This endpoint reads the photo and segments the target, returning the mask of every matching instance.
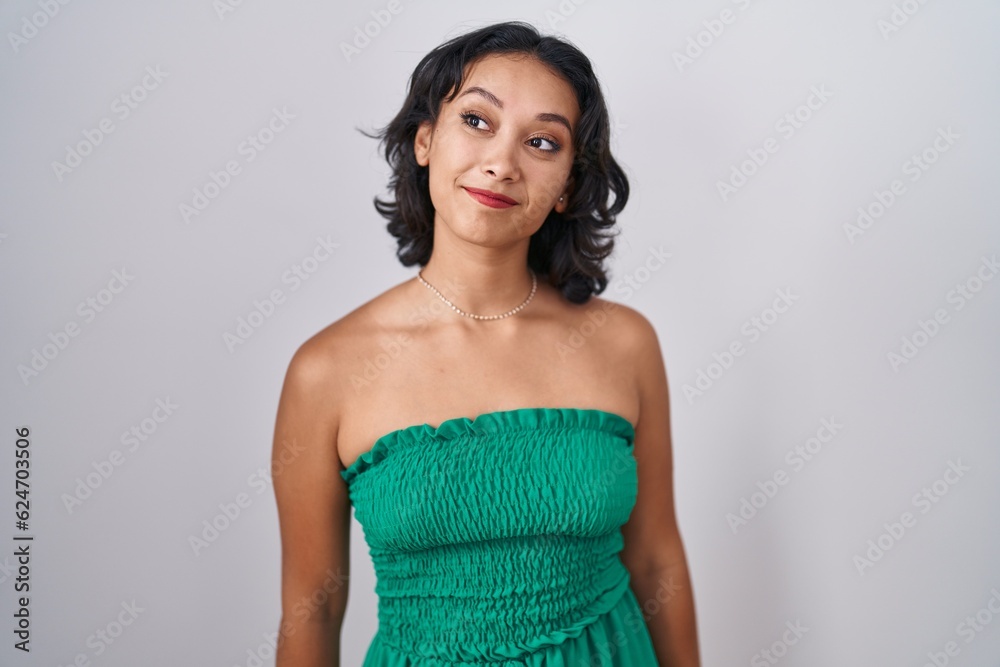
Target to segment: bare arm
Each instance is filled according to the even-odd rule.
[[[350,505],[345,482],[339,475],[340,466],[336,445],[337,426],[336,403],[330,389],[333,370],[328,354],[318,342],[312,339],[301,346],[292,358],[285,378],[277,413],[272,454],[272,473],[279,518],[281,541],[281,603],[282,611],[275,667],[340,667],[340,634],[348,597],[350,517]]]
[[[634,453],[638,464],[639,492],[635,508],[623,530],[626,545],[621,559],[630,570],[632,587],[642,608],[660,667],[698,667],[700,663],[694,596],[684,548],[675,512],[669,398],[665,366],[655,330],[643,316],[631,310],[627,342],[637,364],[636,374],[640,399],[640,412],[637,426]]]

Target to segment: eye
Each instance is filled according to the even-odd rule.
[[[480,127],[480,125],[485,125],[486,123],[485,119],[474,113],[470,112],[466,112],[459,115],[466,125],[478,130],[484,131],[488,131],[488,125],[487,128]]]
[[[560,143],[550,138],[539,136],[529,138],[528,142],[532,147],[548,153],[554,154],[561,150],[562,147]],[[482,132],[490,132],[489,127],[484,118],[471,111],[459,114],[464,124],[475,130]],[[547,142],[551,147],[545,148],[536,142]]]
[[[561,149],[561,145],[557,142],[553,140],[549,139],[545,137],[533,137],[528,141],[532,143],[533,147],[542,149],[545,152],[556,153]],[[544,149],[540,146],[535,144],[534,142],[546,142],[552,146],[552,148]]]

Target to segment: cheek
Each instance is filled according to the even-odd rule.
[[[538,185],[533,189],[532,198],[534,205],[547,208],[551,208],[557,201],[564,188],[566,178],[559,174],[555,175],[548,169],[543,173],[539,174],[535,177],[535,181]]]
[[[429,192],[432,206],[436,210],[440,210],[447,206],[449,191],[448,181],[442,174],[440,168],[436,169],[432,167],[429,176]]]
[[[446,147],[448,152],[448,156],[445,160],[453,170],[467,171],[475,167],[478,163],[480,158],[477,149],[478,145],[474,138],[468,136],[461,133],[457,133],[450,138]]]
[[[438,178],[453,179],[473,168],[477,160],[474,143],[459,133],[447,133],[449,134],[440,136],[430,157],[431,173]]]

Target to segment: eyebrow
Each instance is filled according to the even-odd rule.
[[[504,109],[502,101],[489,91],[479,86],[471,86],[458,96],[460,97],[475,93],[485,98],[488,102],[500,109]],[[572,134],[573,131],[569,121],[565,116],[555,113],[539,113],[536,117],[537,120],[545,122],[555,122],[563,125]]]

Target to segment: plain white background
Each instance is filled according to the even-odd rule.
[[[0,9],[2,91],[2,438],[2,664],[68,665],[81,654],[94,665],[268,665],[279,614],[279,526],[267,469],[276,407],[285,367],[302,340],[415,272],[397,263],[394,242],[370,201],[384,190],[389,170],[359,127],[372,131],[397,113],[411,70],[425,53],[450,37],[490,22],[520,18],[573,40],[591,59],[604,87],[615,127],[613,147],[633,186],[604,296],[642,311],[658,330],[671,386],[676,498],[695,589],[704,665],[771,664],[759,652],[773,647],[781,665],[924,665],[930,653],[961,667],[992,665],[1000,651],[1000,538],[996,522],[1000,302],[998,210],[999,8],[988,1],[799,3],[719,0],[709,3],[508,2],[498,6],[400,0],[393,15],[384,3],[47,2],[17,0]],[[31,430],[31,654],[14,651],[14,430]],[[374,580],[360,525],[353,523],[349,613],[344,632],[344,665],[358,665],[376,628]],[[794,645],[782,645],[787,622],[809,628]],[[215,189],[211,178],[232,162],[239,171]],[[323,261],[307,262],[320,243],[337,246]],[[781,314],[770,310],[780,290],[793,299]],[[299,283],[288,277],[296,264],[313,270]],[[282,303],[251,315],[277,289]],[[195,547],[211,522],[225,528]],[[123,630],[108,644],[95,633]],[[823,419],[840,425],[831,439]],[[725,357],[736,340],[744,354]],[[342,44],[363,46],[346,57]]]

